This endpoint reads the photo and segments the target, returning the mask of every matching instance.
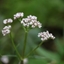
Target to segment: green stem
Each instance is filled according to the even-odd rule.
[[[25,37],[24,41],[23,52],[23,57],[24,59],[25,52],[27,41],[27,36],[28,32],[26,30],[25,33]]]
[[[37,47],[33,49],[32,48],[32,52],[31,50],[26,57],[29,57],[30,55],[31,54],[39,47],[41,46],[43,42],[42,42],[38,45],[37,46]]]
[[[23,59],[22,61],[21,59],[20,64],[24,64]]]
[[[1,53],[0,55],[1,57]]]
[[[64,38],[64,25],[63,27],[63,40]]]
[[[12,43],[13,46],[19,59],[22,60],[23,60],[16,47],[13,40],[12,34],[10,32],[10,36]]]

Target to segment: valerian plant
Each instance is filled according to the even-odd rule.
[[[54,39],[56,38],[52,35],[53,34],[48,32],[50,31],[42,32],[38,33],[38,37],[40,38],[42,42],[38,45],[36,45],[38,46],[33,49],[25,56],[25,53],[27,41],[28,32],[32,29],[37,28],[35,27],[40,28],[42,27],[42,24],[38,21],[36,16],[34,16],[30,15],[25,18],[23,18],[24,14],[23,12],[19,12],[19,13],[14,14],[14,20],[18,19],[22,25],[23,28],[25,32],[24,44],[22,53],[24,54],[21,56],[16,47],[14,43],[14,41],[12,35],[12,30],[11,32],[12,26],[9,24],[14,22],[13,21],[11,18],[3,20],[3,22],[6,26],[2,29],[2,33],[4,37],[5,36],[8,34],[10,35],[10,38],[13,46],[16,52],[17,56],[18,57],[20,61],[23,61],[19,64],[24,64],[24,62],[23,62],[25,58],[28,58],[36,49],[42,45],[43,41],[50,39],[48,38]]]

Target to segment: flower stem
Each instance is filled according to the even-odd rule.
[[[28,32],[26,30],[25,33],[25,37],[24,41],[23,52],[23,57],[24,59],[25,52],[27,41],[27,36]]]
[[[29,57],[30,55],[31,54],[39,47],[41,46],[43,42],[42,42],[38,45],[37,46],[37,47],[33,49],[31,49],[33,50],[29,52],[26,57]]]
[[[21,60],[19,64],[24,64],[23,60]]]
[[[0,55],[1,57],[1,53]]]
[[[10,36],[12,43],[13,46],[19,59],[22,60],[23,60],[16,47],[13,40],[12,34],[10,32]]]

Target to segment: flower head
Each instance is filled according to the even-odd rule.
[[[5,26],[2,31],[3,36],[5,36],[5,35],[10,33],[10,31],[11,25],[7,25],[9,26]]]
[[[35,28],[36,27],[41,28],[42,26],[42,25],[38,20],[37,22],[37,17],[35,16],[30,15],[28,16],[26,17],[28,18],[23,18],[21,22],[22,25],[23,23],[23,26],[28,27]]]
[[[35,16],[30,15],[26,17],[30,19],[33,20],[37,20],[37,17]]]
[[[10,63],[9,62],[9,60],[8,56],[4,55],[1,57],[1,61],[6,64]]]
[[[14,19],[21,18],[25,15],[24,14],[23,12],[18,12],[20,13],[16,13],[14,16]]]
[[[8,19],[3,20],[4,25],[5,24],[12,23],[14,21],[10,18]]]
[[[40,37],[42,41],[44,41],[50,38],[52,39],[56,39],[55,38],[52,34],[53,33],[50,33],[47,31],[45,32],[38,33],[38,37]]]

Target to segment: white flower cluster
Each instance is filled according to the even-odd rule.
[[[2,22],[5,24],[12,23],[14,21],[11,19],[6,19]]]
[[[42,41],[44,41],[50,38],[52,39],[56,39],[55,38],[52,34],[53,33],[50,33],[47,31],[45,32],[38,33],[38,37],[40,37]]]
[[[16,13],[14,16],[14,19],[21,18],[25,15],[24,14],[23,12],[18,12],[20,13]]]
[[[8,64],[9,63],[9,59],[8,56],[4,55],[1,57],[1,61],[5,64]]]
[[[2,31],[3,36],[5,36],[5,35],[10,33],[10,31],[11,25],[7,25],[9,26],[5,26]]]
[[[28,16],[26,17],[28,18],[23,18],[21,22],[22,25],[23,23],[23,26],[28,27],[32,26],[31,27],[31,28],[35,28],[36,27],[41,28],[42,26],[42,25],[38,20],[37,22],[37,17],[35,16],[30,15]]]
[[[5,26],[2,30],[2,33],[4,37],[5,35],[10,33],[10,31],[11,25],[7,25],[9,26]],[[3,22],[4,24],[8,24],[13,22],[13,21],[10,17],[9,19],[5,19]]]

